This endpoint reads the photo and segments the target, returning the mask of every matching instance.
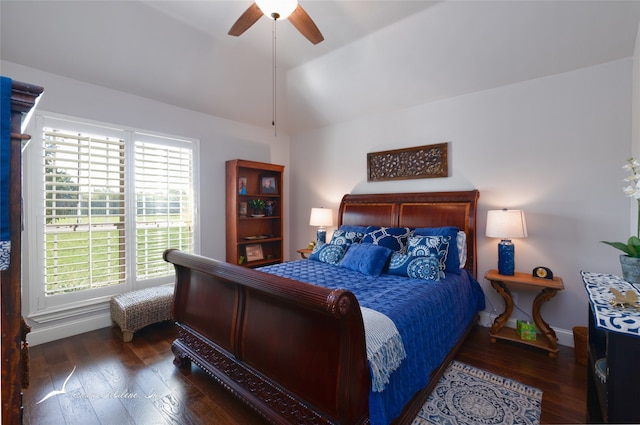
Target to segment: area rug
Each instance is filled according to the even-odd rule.
[[[440,424],[447,425],[480,424],[484,425],[501,424],[539,424],[541,411],[542,391],[515,381],[472,367],[461,362],[453,361],[447,368],[438,384],[411,425]]]

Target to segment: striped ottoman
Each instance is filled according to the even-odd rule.
[[[172,319],[171,311],[174,289],[173,285],[166,285],[162,286],[154,287],[123,293],[112,297],[110,303],[111,318],[114,324],[120,327],[122,332],[123,342],[129,342],[132,340],[134,332],[148,325]]]

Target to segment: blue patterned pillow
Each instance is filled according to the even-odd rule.
[[[322,262],[334,265],[338,265],[342,259],[349,246],[350,245],[335,245],[323,243],[317,243],[312,252],[309,256],[309,260],[313,260]]]
[[[367,227],[367,232],[364,236],[361,242],[364,243],[369,243],[386,247],[394,251],[402,253],[406,253],[408,239],[414,232],[408,227],[396,228],[373,226]]]
[[[440,263],[440,270],[446,270],[446,264],[450,243],[450,236],[413,236],[409,238],[407,252],[411,256],[432,256],[438,259]]]
[[[431,255],[426,257],[411,257],[413,258],[407,268],[408,275],[410,278],[436,281],[440,281],[440,277],[444,275],[444,272],[440,270],[440,261],[435,256]]]
[[[339,229],[334,232],[332,238],[330,242],[331,244],[340,245],[349,245],[355,243],[359,243],[364,236],[364,232],[351,231],[343,230]]]
[[[429,228],[417,228],[414,232],[414,236],[439,236],[450,237],[449,241],[457,241],[459,229],[454,226],[445,226],[447,227]],[[448,250],[448,253],[445,265],[447,271],[458,273],[461,266],[460,261],[461,257],[458,244],[450,243]]]
[[[392,252],[391,250],[385,247],[377,245],[361,243],[350,245],[339,265],[342,267],[368,275],[373,276],[379,276],[386,264],[388,259]]]
[[[391,256],[387,272],[390,274],[419,279],[438,281],[444,276],[444,272],[440,268],[440,262],[438,258],[432,255],[428,256],[411,256],[394,252]]]

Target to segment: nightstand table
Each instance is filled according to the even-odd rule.
[[[313,250],[311,249],[306,248],[302,249],[298,249],[297,252],[301,255],[302,259],[307,259],[309,254],[311,254]]]
[[[534,277],[530,274],[516,272],[512,277],[499,274],[497,270],[491,269],[485,275],[485,279],[491,282],[492,287],[505,299],[505,311],[495,319],[490,331],[490,342],[495,343],[497,339],[510,340],[538,347],[548,351],[551,358],[556,358],[559,350],[555,331],[541,318],[540,309],[543,304],[555,296],[558,291],[564,289],[563,280],[557,276],[552,279],[546,279]],[[538,331],[542,334],[543,339],[529,340],[521,340],[515,329],[504,327],[513,312],[513,299],[507,285],[527,289],[540,289],[540,293],[535,298],[532,308],[532,316]]]

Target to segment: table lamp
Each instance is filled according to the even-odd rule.
[[[486,237],[500,238],[501,242],[498,245],[498,271],[501,275],[505,275],[509,276],[514,275],[514,245],[510,239],[527,237],[527,232],[525,216],[523,210],[513,210],[504,209],[500,210],[489,210],[487,214]]]
[[[333,222],[333,217],[331,209],[319,208],[312,208],[311,211],[309,225],[312,226],[318,226],[317,235],[317,242],[326,243],[326,231],[325,226],[332,226]]]

